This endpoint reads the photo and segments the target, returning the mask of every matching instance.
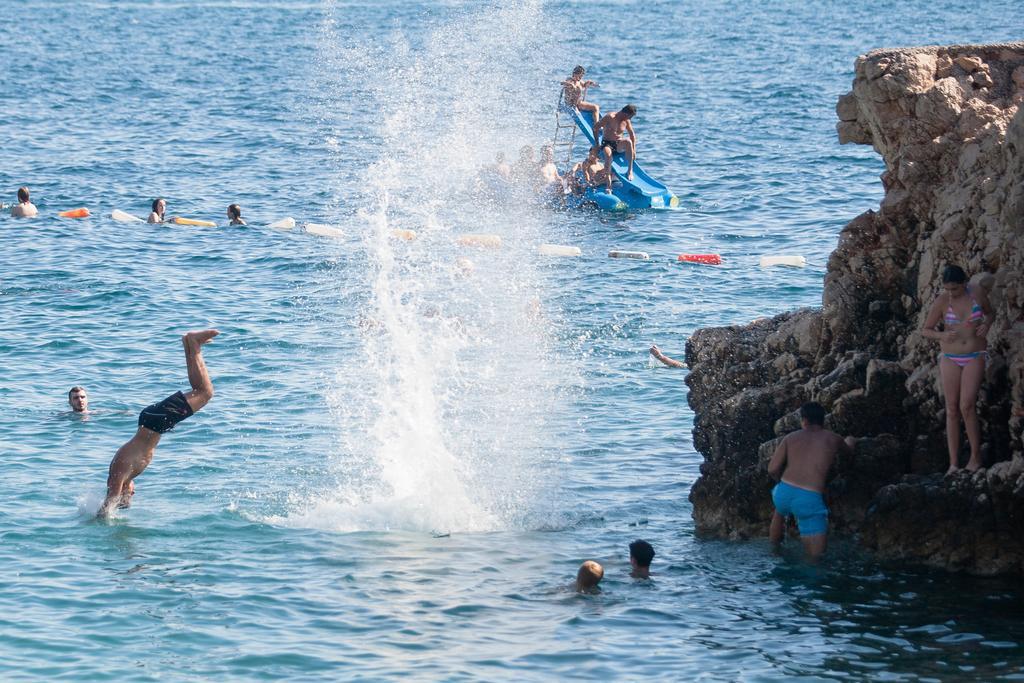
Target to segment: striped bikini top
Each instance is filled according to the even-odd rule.
[[[972,295],[971,300],[972,305],[970,313],[966,322],[973,323],[978,321],[984,318],[983,311]],[[950,302],[944,316],[944,323],[946,326],[962,324],[961,321],[954,311]],[[968,288],[967,293],[971,294]]]

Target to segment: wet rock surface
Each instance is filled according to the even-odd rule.
[[[839,141],[871,145],[885,160],[884,198],[877,211],[868,211],[845,225],[828,263],[821,309],[807,309],[740,326],[699,330],[687,344],[689,403],[696,413],[694,443],[706,459],[690,495],[699,534],[736,539],[766,534],[772,507],[766,464],[778,437],[800,426],[794,411],[806,400],[818,400],[828,411],[827,425],[841,434],[863,437],[853,461],[841,463],[829,489],[833,532],[856,535],[879,556],[979,574],[1024,573],[1024,453],[1020,437],[1024,419],[1012,417],[1011,405],[1024,397],[1024,109],[1024,43],[879,50],[857,58],[853,90],[838,100]],[[941,270],[952,262],[974,275],[971,286],[986,288],[995,313],[988,337],[990,358],[978,402],[986,470],[942,477],[946,464],[944,405],[937,364],[938,344],[919,333],[930,304],[941,289]]]

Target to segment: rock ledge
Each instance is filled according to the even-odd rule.
[[[687,342],[689,401],[696,414],[694,443],[706,459],[690,495],[699,534],[736,539],[766,534],[771,508],[766,462],[779,436],[798,427],[795,411],[806,400],[819,400],[829,412],[827,425],[841,433],[865,438],[852,462],[843,464],[830,487],[833,532],[856,535],[881,557],[980,574],[1024,574],[1024,452],[1020,438],[1024,420],[1011,417],[1011,398],[1024,395],[1024,107],[1024,43],[880,49],[857,58],[852,91],[839,99],[837,132],[841,143],[869,144],[885,159],[884,198],[878,210],[859,215],[844,227],[828,263],[821,308],[803,310],[741,326],[700,330]],[[944,478],[934,474],[945,471],[944,404],[938,379],[937,344],[918,335],[930,301],[939,292],[942,267],[953,262],[976,274],[972,283],[986,288],[996,312],[989,335],[990,360],[978,402],[987,471]]]

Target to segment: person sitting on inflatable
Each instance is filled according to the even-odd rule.
[[[553,149],[551,145],[546,145],[541,148],[541,158],[538,167],[539,176],[538,183],[541,188],[545,189],[555,184],[559,184],[561,179],[554,161],[553,153]]]
[[[583,112],[592,112],[594,122],[598,121],[600,117],[600,109],[598,105],[584,100],[586,88],[598,88],[599,84],[591,80],[582,80],[585,73],[584,67],[578,65],[574,69],[570,78],[562,82],[564,103],[568,107],[574,107]]]
[[[631,123],[637,112],[637,108],[632,104],[627,104],[620,111],[610,115],[606,115],[594,124],[593,135],[595,140],[601,139],[600,145],[606,156],[605,170],[607,174],[606,179],[606,192],[611,194],[613,173],[612,167],[614,154],[619,153],[625,154],[628,162],[627,180],[632,181],[636,146],[636,136]]]

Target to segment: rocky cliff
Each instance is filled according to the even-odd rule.
[[[830,487],[833,532],[853,534],[882,558],[900,559],[974,573],[1024,573],[1024,454],[1021,440],[1022,418],[1012,418],[1011,403],[1024,397],[1024,109],[1024,43],[881,50],[857,58],[853,88],[837,104],[839,141],[872,145],[886,163],[881,179],[886,194],[879,208],[856,217],[844,227],[828,263],[821,308],[798,311],[745,326],[699,330],[687,344],[689,403],[696,413],[695,444],[706,459],[690,495],[699,534],[735,538],[765,535],[771,510],[770,481],[764,468],[778,437],[799,426],[794,411],[806,400],[818,400],[829,410],[827,425],[845,435],[864,436],[852,461],[842,463]],[[988,338],[991,357],[978,401],[986,469],[943,477],[947,461],[943,401],[937,366],[937,343],[918,334],[930,303],[939,292],[944,265],[960,264],[988,293],[996,314]]]

